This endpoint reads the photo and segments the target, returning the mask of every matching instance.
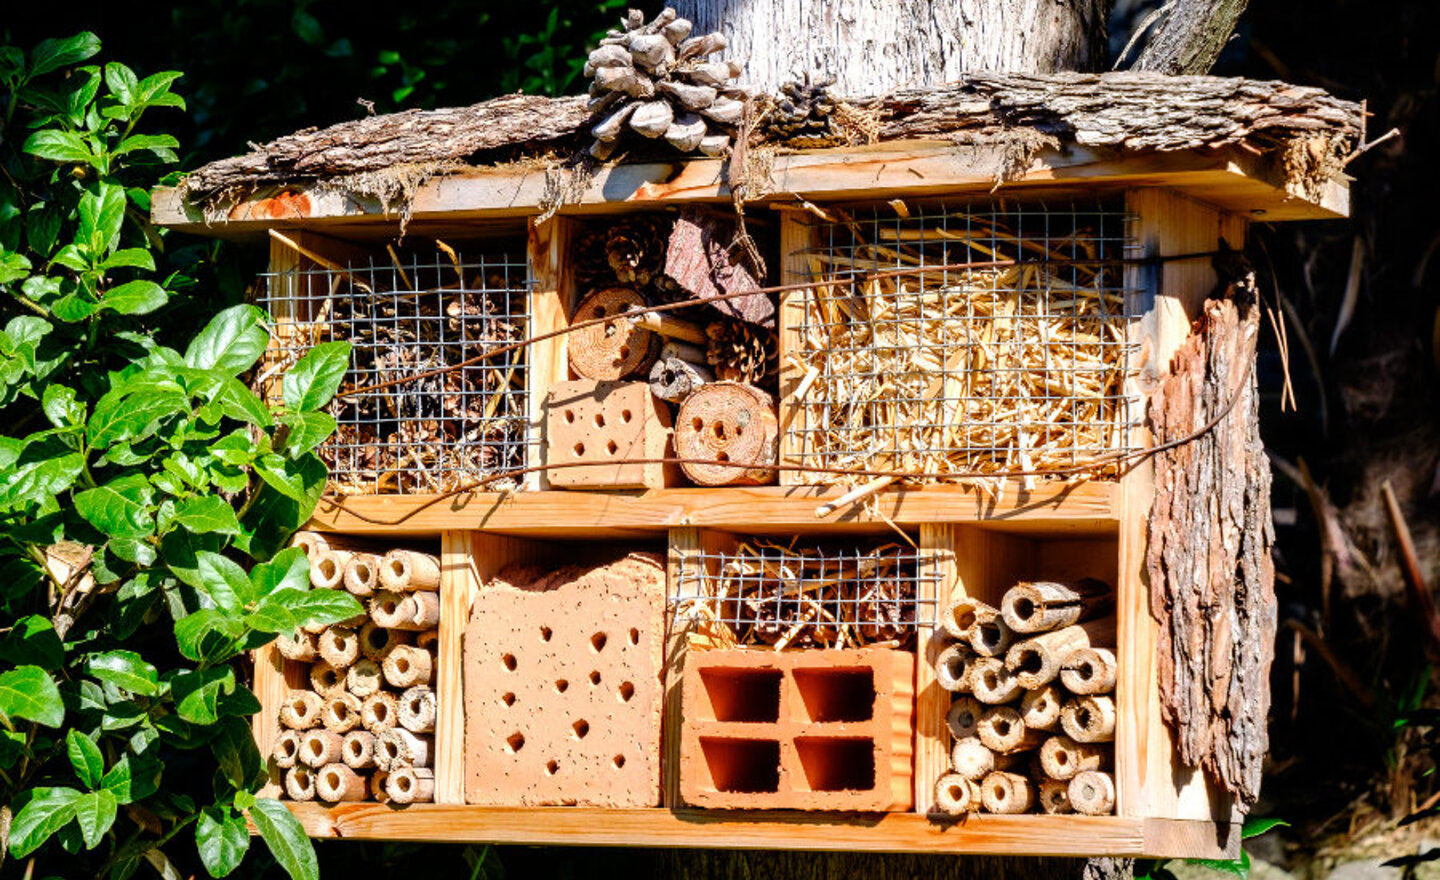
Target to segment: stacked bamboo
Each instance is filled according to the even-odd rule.
[[[434,556],[401,548],[379,555],[353,545],[333,546],[325,536],[309,532],[296,538],[308,555],[313,588],[345,589],[361,600],[369,610],[358,618],[330,626],[306,628],[279,640],[278,648],[286,660],[305,665],[310,686],[289,692],[279,714],[281,727],[270,756],[274,766],[282,770],[285,793],[291,800],[337,802],[369,800],[401,804],[434,800],[434,735],[438,706],[434,686],[437,663],[440,564]]]
[[[1095,580],[1077,583],[1023,582],[1005,593],[999,609],[968,597],[952,601],[941,616],[941,629],[953,640],[936,658],[936,682],[955,695],[946,721],[952,735],[951,770],[936,782],[936,809],[944,814],[1041,812],[1109,815],[1115,812],[1114,753],[1116,656],[1113,617],[1109,616],[1110,587]]]

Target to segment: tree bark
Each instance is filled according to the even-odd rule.
[[[1102,69],[1106,58],[1105,26],[1112,0],[953,0],[944,3],[931,0],[679,0],[676,11],[694,21],[696,32],[720,31],[730,39],[729,55],[746,64],[741,80],[773,93],[783,82],[808,73],[835,77],[838,94],[880,94],[898,89],[932,86],[957,79],[964,72],[983,70],[1038,73]]]
[[[1138,59],[1131,69],[1175,75],[1206,73],[1212,68],[1231,36],[1237,21],[1247,5],[1247,0],[1203,0],[1199,2],[1172,0],[1163,9]]]

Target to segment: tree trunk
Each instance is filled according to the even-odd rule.
[[[784,81],[809,73],[836,77],[838,95],[875,95],[898,89],[939,85],[972,71],[988,70],[1027,73],[1097,70],[1106,62],[1106,22],[1111,0],[772,0],[680,0],[674,4],[680,14],[693,20],[696,33],[719,31],[730,40],[729,55],[746,63],[742,81],[774,93]]]

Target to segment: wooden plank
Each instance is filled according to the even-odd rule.
[[[330,496],[320,502],[311,525],[318,529],[368,535],[428,535],[456,527],[546,537],[605,537],[640,530],[660,530],[682,526],[810,532],[873,529],[884,525],[885,518],[907,526],[930,522],[983,522],[994,528],[1097,535],[1113,529],[1117,510],[1118,484],[1100,481],[1064,485],[1041,482],[1033,492],[1023,493],[1018,480],[1005,488],[1002,500],[965,486],[906,487],[886,491],[874,497],[884,517],[867,513],[862,505],[853,505],[821,521],[815,517],[816,506],[845,494],[841,487],[746,487],[669,489],[640,492],[526,492],[441,496]]]
[[[930,523],[920,525],[919,543],[921,550],[934,553],[934,559],[928,563],[936,580],[922,578],[917,596],[919,613],[928,615],[930,623],[916,628],[917,660],[915,674],[915,731],[913,751],[914,812],[923,815],[929,813],[934,805],[935,782],[949,769],[950,736],[946,720],[952,696],[935,682],[935,662],[945,643],[943,636],[933,623],[958,588],[958,572],[955,553],[955,525]]]
[[[778,412],[779,428],[779,459],[781,464],[799,465],[804,463],[799,456],[807,423],[805,411],[796,399],[796,392],[805,374],[795,360],[804,349],[804,335],[800,328],[804,320],[807,290],[783,291],[779,297],[779,380],[780,396]],[[810,273],[806,252],[813,247],[815,231],[808,218],[794,211],[786,211],[781,215],[780,240],[782,263],[780,283],[785,285],[809,281]],[[802,483],[802,474],[794,471],[782,471],[779,476],[780,485],[797,485]]]
[[[573,221],[557,217],[538,225],[532,217],[528,225],[528,251],[533,274],[527,339],[564,328],[568,323],[569,307],[569,249],[573,236]],[[528,463],[532,466],[543,463],[544,455],[544,398],[553,384],[568,378],[566,335],[531,344],[528,351],[527,414]],[[528,488],[549,488],[548,473],[541,471],[527,476],[525,483]]]
[[[767,849],[822,851],[919,852],[962,854],[1141,857],[1149,854],[1197,858],[1232,858],[1231,837],[1210,823],[1099,817],[1031,815],[975,815],[962,822],[938,823],[914,813],[823,813],[559,807],[529,808],[417,805],[396,809],[387,805],[359,804],[330,807],[312,803],[288,804],[310,836],[322,838],[545,845]],[[1163,848],[1165,852],[1150,853],[1149,845]]]
[[[1089,186],[1164,187],[1183,191],[1229,212],[1260,212],[1266,221],[1332,218],[1348,214],[1348,185],[1334,180],[1314,195],[1287,191],[1285,175],[1274,158],[1253,156],[1237,148],[1123,155],[1115,151],[1070,145],[1063,150],[1041,150],[1027,167],[998,187],[1001,194],[1036,186],[1084,182]],[[804,152],[776,157],[772,172],[772,201],[789,201],[795,193],[813,199],[893,198],[926,194],[988,194],[996,189],[995,170],[1010,165],[1003,146],[980,146],[916,140]],[[269,188],[231,207],[226,217],[208,219],[171,187],[154,191],[152,217],[157,224],[207,236],[241,238],[298,222],[354,226],[378,237],[391,236],[399,218],[374,199],[356,194],[325,192],[311,184]],[[411,234],[427,234],[427,223],[536,215],[549,190],[551,170],[543,167],[477,168],[432,179],[416,189],[410,201]],[[579,197],[562,211],[567,214],[630,209],[637,205],[728,200],[721,160],[698,160],[611,166],[599,170]]]
[[[437,651],[437,712],[435,739],[436,756],[435,761],[436,802],[444,804],[464,804],[464,721],[463,656],[464,636],[472,601],[479,588],[478,574],[470,563],[469,533],[461,531],[446,531],[441,533],[441,578],[440,589],[441,615]]]

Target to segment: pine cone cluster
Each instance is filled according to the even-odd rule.
[[[768,117],[768,128],[770,137],[792,143],[796,141],[827,143],[837,138],[830,125],[830,118],[837,104],[828,91],[835,81],[834,76],[815,81],[807,73],[803,81],[787,82],[781,86],[781,95]]]
[[[775,369],[778,362],[776,340],[773,331],[745,322],[726,318],[708,324],[706,332],[709,339],[707,350],[707,360],[713,367],[717,378],[723,381],[733,381],[753,385],[758,384]]]
[[[576,264],[576,278],[582,293],[619,284],[641,292],[663,292],[666,253],[672,220],[664,216],[638,214],[623,218],[602,228],[587,232],[580,241]]]
[[[663,138],[680,152],[720,156],[729,146],[733,129],[743,117],[746,92],[729,82],[739,76],[741,65],[734,61],[707,61],[709,56],[726,48],[727,40],[719,33],[690,37],[693,24],[668,7],[647,25],[641,10],[629,9],[619,29],[612,29],[589,56],[583,73],[591,78],[589,110],[600,120],[590,131],[596,139],[589,152],[602,161],[613,153],[627,129],[648,139]]]

